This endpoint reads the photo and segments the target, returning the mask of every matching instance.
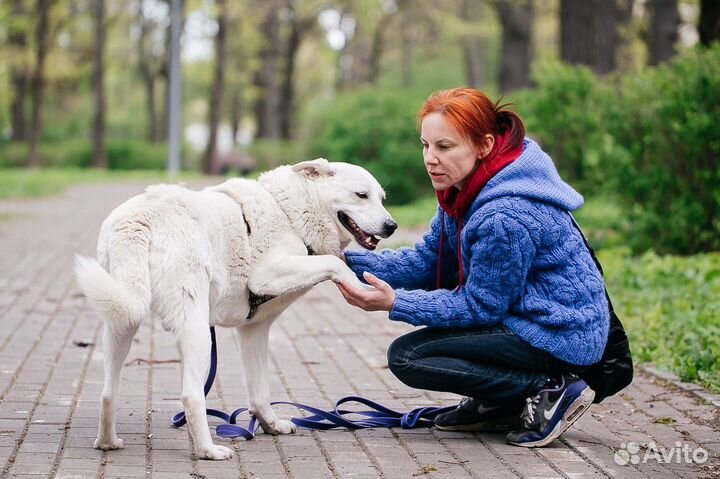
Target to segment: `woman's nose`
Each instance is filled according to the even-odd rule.
[[[437,164],[438,161],[434,151],[429,148],[424,152],[424,162],[427,164]]]

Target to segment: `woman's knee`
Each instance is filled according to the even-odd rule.
[[[393,374],[397,375],[397,372],[408,368],[411,362],[410,353],[405,335],[397,338],[392,342],[388,348],[387,353],[388,366]]]

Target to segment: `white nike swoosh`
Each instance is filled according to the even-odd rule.
[[[565,390],[561,396],[556,402],[553,407],[549,410],[544,411],[544,416],[546,420],[550,420],[553,416],[555,412],[562,400],[567,390]]]

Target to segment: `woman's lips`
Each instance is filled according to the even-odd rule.
[[[430,176],[433,178],[439,178],[443,176],[444,176],[444,174],[435,172],[429,172]]]

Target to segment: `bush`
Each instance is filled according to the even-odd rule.
[[[302,161],[314,159],[308,156],[297,142],[287,141],[257,140],[248,147],[249,154],[255,161],[255,166],[256,170],[261,171],[269,170],[281,165],[292,164]]]
[[[403,204],[432,191],[423,163],[418,132],[416,128],[416,114],[425,98],[395,90],[363,90],[342,94],[330,104],[324,106],[311,116],[308,135],[310,157],[324,157],[334,161],[344,161],[365,167],[376,177],[386,190],[389,204]]]
[[[527,135],[535,139],[552,158],[563,178],[575,184],[586,193],[599,191],[607,174],[606,162],[608,157],[613,155],[613,142],[604,129],[607,99],[612,98],[609,87],[605,86],[591,70],[586,67],[568,65],[556,62],[546,62],[533,71],[533,80],[537,85],[535,89],[517,93],[511,97],[526,125]]]
[[[109,140],[105,143],[109,169],[123,170],[142,169],[156,170],[165,168],[167,153],[166,144],[157,144],[141,141],[119,140]],[[83,168],[91,166],[92,146],[88,140],[73,139],[57,143],[40,143],[39,148],[41,167],[58,167],[62,168],[71,167]],[[28,152],[28,147],[26,143],[3,143],[0,147],[0,168],[17,167],[22,167],[26,165]]]
[[[618,190],[628,206],[633,234],[629,237],[634,251],[643,251],[651,248],[660,253],[692,254],[699,252],[720,250],[720,136],[717,129],[720,124],[720,44],[710,49],[700,49],[692,51],[667,64],[630,77],[623,82],[620,96],[608,113],[608,127],[617,144],[624,149],[615,173],[622,183]]]

